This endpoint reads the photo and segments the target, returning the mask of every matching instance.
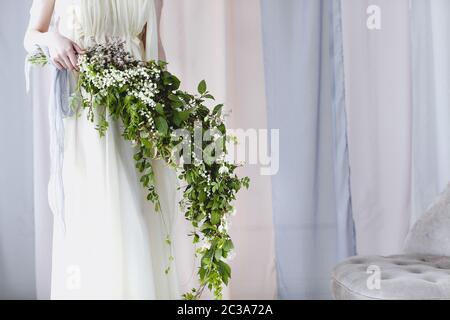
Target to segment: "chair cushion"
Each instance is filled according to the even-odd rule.
[[[404,253],[411,254],[424,254],[444,256],[450,256],[450,183],[442,194],[441,193],[427,211],[427,212],[420,217],[411,230],[407,238],[404,250]]]
[[[365,300],[376,299],[391,300],[395,299],[400,300],[425,299],[425,300],[438,299],[450,299],[450,257],[423,255],[396,255],[387,257],[375,256],[359,256],[350,258],[336,266],[333,272],[332,279],[332,289],[334,298],[338,300]],[[368,281],[368,279],[373,280],[374,274],[367,270],[379,270],[379,286],[372,286],[376,282]]]

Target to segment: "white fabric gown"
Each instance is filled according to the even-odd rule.
[[[65,119],[65,146],[63,168],[63,179],[65,199],[65,223],[56,215],[54,227],[51,299],[176,299],[180,297],[177,286],[175,264],[167,276],[163,270],[168,266],[171,248],[165,243],[166,235],[170,231],[174,217],[178,212],[179,191],[175,173],[161,162],[155,161],[157,188],[161,201],[165,226],[160,213],[154,212],[153,204],[146,200],[145,191],[139,183],[139,175],[135,170],[133,156],[135,149],[122,138],[120,124],[110,120],[110,127],[105,137],[100,138],[94,124],[88,121],[84,110],[81,116]],[[156,20],[153,0],[57,0],[55,10],[59,31],[83,47],[103,42],[113,37],[123,39],[134,56],[141,59],[156,58],[157,51]],[[147,30],[146,49],[139,36],[146,26]],[[55,210],[56,195],[49,192],[50,206]]]

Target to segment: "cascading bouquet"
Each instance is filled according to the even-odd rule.
[[[154,203],[156,211],[160,211],[160,201],[154,184],[155,180],[152,164],[152,159],[161,159],[178,171],[179,179],[187,183],[183,188],[183,199],[179,204],[194,229],[191,235],[195,244],[204,244],[196,249],[196,256],[200,258],[199,275],[200,286],[183,295],[183,299],[192,300],[200,298],[205,288],[209,288],[217,300],[222,298],[223,285],[227,285],[231,276],[231,268],[226,262],[232,253],[234,248],[228,229],[228,217],[234,210],[232,204],[241,187],[249,188],[249,178],[239,178],[234,172],[239,166],[226,159],[227,154],[226,143],[233,137],[228,136],[222,113],[223,104],[210,109],[205,104],[215,99],[207,90],[206,82],[202,81],[198,86],[198,94],[191,94],[180,90],[180,81],[166,69],[166,62],[158,61],[141,62],[135,59],[125,49],[124,42],[111,42],[86,49],[85,54],[79,56],[79,68],[78,89],[71,100],[86,109],[89,120],[94,123],[101,136],[108,130],[109,124],[108,120],[120,120],[123,125],[123,137],[136,146],[135,163],[141,175],[141,182],[148,192],[148,200]],[[49,60],[40,48],[37,52],[29,57],[29,63],[44,66]],[[191,149],[191,142],[196,135],[204,138]],[[170,246],[170,237],[166,240]]]

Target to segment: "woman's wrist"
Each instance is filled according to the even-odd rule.
[[[25,47],[28,52],[31,53],[37,48],[35,47],[48,47],[55,35],[53,33],[55,32],[51,31],[44,32],[37,30],[29,30],[25,39]]]
[[[41,45],[45,47],[49,47],[52,43],[54,43],[57,37],[60,36],[58,32],[54,31],[48,31],[44,33],[42,33],[42,43]]]

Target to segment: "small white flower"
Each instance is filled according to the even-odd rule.
[[[228,167],[224,166],[221,166],[219,169],[219,174],[222,174],[229,173],[229,171]]]
[[[229,262],[235,259],[236,255],[236,253],[234,250],[230,252],[225,260],[227,262]]]
[[[201,249],[204,250],[209,250],[211,246],[211,244],[209,242],[205,241],[204,241],[201,246]]]

